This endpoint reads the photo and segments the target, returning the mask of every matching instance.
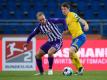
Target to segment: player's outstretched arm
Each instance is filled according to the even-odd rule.
[[[81,22],[84,26],[84,30],[87,31],[89,30],[89,27],[87,21],[81,18],[79,20],[80,24]]]
[[[27,39],[26,43],[22,46],[25,48],[29,46],[28,45],[32,38],[40,32],[38,27],[36,27],[32,33],[31,33]]]
[[[27,39],[27,42],[25,43],[29,43],[33,37],[39,33],[40,31],[39,32],[39,27],[36,27],[33,31],[29,36]]]
[[[36,32],[34,30],[27,39],[26,43],[22,46],[25,48],[29,46],[28,45],[32,38],[35,36]]]
[[[70,33],[69,30],[65,30],[65,32],[64,30],[62,34],[64,35],[65,34],[69,34]]]

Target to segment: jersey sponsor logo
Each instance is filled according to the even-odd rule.
[[[46,34],[52,34],[52,30],[48,30],[47,29]]]
[[[2,59],[3,63],[2,61],[3,65],[3,70],[9,71],[12,70],[17,70],[15,71],[20,70],[26,70],[24,71],[29,70],[35,70],[35,59],[34,55],[35,51],[34,52],[35,48],[35,44],[34,46],[35,40],[33,39],[29,45],[29,47],[27,48],[23,48],[23,46],[26,40],[26,38],[20,37],[9,37],[11,38],[7,37],[9,38],[4,37],[3,39],[3,43],[2,48],[3,46],[2,52],[3,50],[2,54],[3,52],[3,61]]]

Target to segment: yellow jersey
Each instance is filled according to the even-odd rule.
[[[80,17],[75,13],[73,12],[69,12],[66,17],[66,23],[68,27],[68,29],[70,33],[71,34],[73,39],[81,35],[82,33],[83,35],[83,32],[81,26],[79,22]]]

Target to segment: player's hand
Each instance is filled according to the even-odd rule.
[[[88,31],[89,29],[88,25],[85,25],[84,27],[84,31]]]
[[[65,31],[63,31],[62,35],[67,34],[70,32],[67,30]]]
[[[28,45],[28,43],[26,43],[22,46],[25,47],[29,46]]]
[[[25,51],[26,49],[27,51],[28,44],[29,43],[25,43],[23,46]]]

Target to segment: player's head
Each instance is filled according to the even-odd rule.
[[[46,19],[44,13],[42,12],[38,12],[36,16],[38,21],[42,24],[45,24],[46,23]]]
[[[65,2],[61,4],[61,9],[63,14],[66,15],[67,15],[70,10],[70,5],[67,3]]]

